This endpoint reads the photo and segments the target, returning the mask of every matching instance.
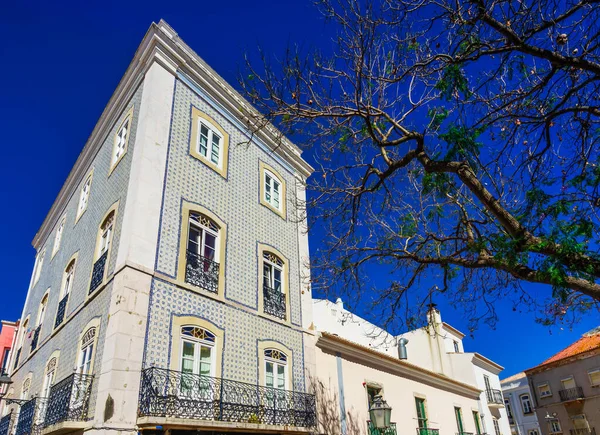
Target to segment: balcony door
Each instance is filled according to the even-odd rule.
[[[215,353],[215,335],[203,328],[191,326],[183,326],[181,333],[182,338],[181,371],[181,380],[179,394],[182,396],[201,401],[210,400],[214,397]]]
[[[564,390],[568,390],[576,388],[576,384],[573,378],[571,376],[570,378],[562,379],[561,382],[562,386]]]
[[[264,354],[266,398],[266,405],[268,409],[276,410],[273,416],[273,421],[279,421],[279,414],[277,411],[287,412],[289,409],[286,398],[286,391],[288,388],[288,374],[287,355],[276,349],[267,349]]]
[[[462,434],[464,433],[464,429],[462,416],[462,412],[461,408],[457,407],[454,408],[455,412],[456,420],[457,424],[458,434]]]
[[[215,261],[216,255],[217,245],[218,229],[214,223],[201,215],[193,214],[190,217],[188,243],[187,249],[191,253],[211,261]]]
[[[428,424],[427,413],[426,415],[425,399],[419,398],[415,398],[416,409],[418,426],[418,430],[419,434],[423,435],[427,435]]]

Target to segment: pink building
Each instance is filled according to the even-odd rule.
[[[8,371],[8,363],[10,355],[10,352],[15,334],[18,324],[17,322],[12,322],[3,320],[1,321],[0,336],[0,372],[7,373]]]

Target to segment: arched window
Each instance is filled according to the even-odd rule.
[[[96,327],[90,327],[84,334],[81,340],[81,345],[80,352],[78,360],[77,369],[77,373],[87,375],[91,374],[92,368],[92,361],[94,349],[95,340],[96,336]]]
[[[123,157],[127,151],[128,143],[130,135],[133,111],[133,106],[125,116],[125,118],[117,129],[114,138],[113,148],[110,168],[109,170],[109,174],[111,173]]]
[[[264,312],[282,319],[286,320],[286,296],[284,286],[284,262],[280,257],[269,251],[264,251],[262,260],[263,268],[263,300]]]
[[[59,301],[55,321],[54,328],[56,328],[62,324],[64,320],[69,297],[73,287],[75,267],[76,263],[76,257],[71,259],[67,265],[63,274],[63,279],[61,289],[60,288]]]
[[[197,286],[214,293],[218,293],[219,263],[219,244],[220,228],[213,220],[202,214],[190,211],[188,223],[187,258],[185,281],[190,284]]]
[[[520,398],[522,409],[524,414],[529,414],[533,413],[533,409],[531,403],[530,398],[528,394],[524,394],[520,396]]]
[[[31,378],[29,377],[23,382],[22,387],[21,396],[21,400],[25,400],[29,399],[30,394]]]
[[[57,361],[57,357],[52,357],[48,362],[46,366],[44,379],[41,397],[48,398],[50,394],[50,389],[53,384],[56,369]]]
[[[66,220],[66,216],[63,216],[59,224],[56,232],[55,237],[52,253],[52,257],[57,253],[60,247],[63,232]]]
[[[287,382],[288,376],[287,372],[288,368],[288,360],[287,355],[279,350],[270,348],[264,351],[265,371],[265,386],[267,387],[284,390],[287,389]]]
[[[38,313],[37,323],[37,327],[39,327],[42,325],[45,318],[46,311],[47,305],[50,289],[48,289],[46,293],[43,297],[40,303],[40,307]]]
[[[93,293],[97,288],[103,284],[106,278],[108,259],[110,255],[115,223],[116,209],[117,205],[114,205],[105,216],[99,228],[97,237],[96,248],[94,258],[94,263],[92,273],[92,278],[90,283],[89,294]]]
[[[87,208],[90,196],[92,179],[93,171],[88,174],[88,175],[81,189],[79,201],[75,221],[76,223],[83,214]]]
[[[214,367],[216,335],[206,329],[195,326],[183,326],[181,329],[182,348],[181,359],[181,369],[182,373],[206,376],[214,376]]]

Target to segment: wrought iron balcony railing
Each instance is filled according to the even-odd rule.
[[[15,433],[15,435],[38,435],[41,433],[43,417],[46,408],[47,398],[34,398],[26,402],[21,405]]]
[[[303,427],[316,427],[316,403],[314,395],[305,393],[282,390],[229,380],[179,372],[160,368],[152,367],[142,371],[138,416],[143,417],[170,417],[186,419],[254,423]]]
[[[39,339],[41,329],[41,325],[40,325],[33,331],[33,335],[31,343],[31,352],[33,352],[37,347]]]
[[[439,435],[439,429],[425,428],[417,428],[417,435]]]
[[[11,412],[0,419],[0,435],[7,435],[11,432],[12,426],[11,427],[12,419],[12,412]]]
[[[559,391],[560,400],[563,402],[581,399],[584,398],[583,390],[580,386],[568,389],[560,390]]]
[[[220,267],[219,263],[188,250],[186,254],[187,261],[186,264],[186,268],[185,281],[190,284],[214,293],[218,293],[219,267]]]
[[[74,373],[51,387],[47,405],[43,426],[45,427],[65,421],[84,421],[88,419],[88,407],[91,391],[93,379],[93,375],[87,375]]]
[[[263,286],[264,308],[265,313],[269,314],[284,320],[286,319],[286,299],[285,294],[280,291],[281,290],[274,289],[265,284]]]
[[[95,261],[93,268],[91,281],[90,285],[89,294],[93,293],[102,283],[104,279],[104,276],[108,251],[106,251]]]
[[[14,365],[13,364],[13,369],[14,371],[17,367],[20,359],[22,348],[19,348],[17,351],[15,358]]]
[[[489,389],[487,391],[486,389],[486,394],[487,402],[490,404],[504,405],[504,401],[502,393],[500,390],[493,389]]]
[[[570,435],[596,435],[595,428],[581,428],[579,429],[569,429]]]
[[[61,325],[64,320],[65,316],[66,307],[69,296],[67,293],[59,303],[58,306],[55,322],[54,328],[56,328]]]
[[[368,421],[369,435],[397,435],[396,424],[397,423],[390,423],[390,426],[384,429],[379,429],[374,426],[371,421]]]

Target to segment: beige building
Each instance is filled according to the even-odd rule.
[[[463,352],[461,332],[442,322],[438,310],[432,310],[433,322],[429,328],[438,332],[425,335],[421,329],[396,337],[345,309],[340,299],[335,303],[324,300],[315,300],[313,304],[314,326],[318,333],[316,337],[316,382],[314,382],[322,433],[350,435],[372,433],[368,410],[374,396],[380,393],[392,409],[392,426],[385,435],[416,433],[420,435],[454,434],[485,434],[506,435],[510,434],[501,394],[497,400],[487,400],[487,396],[493,396],[498,379],[491,374],[501,371],[501,367],[478,354]],[[409,340],[405,347],[407,359],[400,359],[399,347],[402,336]],[[480,387],[484,373],[490,374],[488,389]],[[486,417],[490,422],[486,427]]]
[[[535,367],[525,371],[532,392],[531,403],[522,404],[531,411],[535,410],[542,434],[594,435],[600,428],[600,327],[583,335],[580,339],[552,357]]]

